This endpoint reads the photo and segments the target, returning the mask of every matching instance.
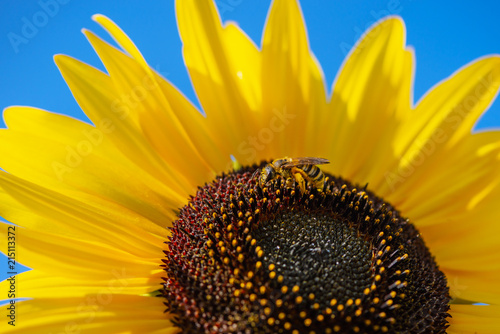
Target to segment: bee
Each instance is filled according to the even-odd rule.
[[[306,188],[306,181],[314,185],[318,191],[323,191],[325,176],[321,170],[317,165],[330,163],[328,159],[311,157],[293,158],[284,157],[286,158],[277,159],[268,164],[260,170],[260,174],[258,180],[261,186],[265,186],[267,183],[280,177],[285,179],[287,189],[288,188],[294,188],[294,182],[297,182],[302,193],[304,193]],[[254,177],[259,171],[258,169],[254,174]]]

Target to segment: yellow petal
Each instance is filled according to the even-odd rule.
[[[254,146],[257,152],[257,156],[262,159],[278,158],[285,155],[292,156],[314,156],[326,151],[307,135],[317,131],[325,123],[321,123],[326,112],[326,90],[323,74],[319,64],[310,49],[304,21],[300,7],[297,1],[276,0],[273,4],[269,12],[263,36],[262,47],[262,71],[261,76],[262,94],[262,108],[266,117],[261,129],[253,134],[256,139]],[[331,133],[321,133],[321,137],[327,143],[333,138]]]
[[[384,171],[397,162],[397,158],[391,148],[396,131],[410,108],[410,90],[412,82],[413,53],[405,48],[405,27],[400,18],[391,17],[378,23],[358,42],[349,55],[335,81],[330,108],[332,119],[329,131],[335,133],[335,138],[330,147],[333,172],[361,185],[367,184],[377,190],[384,181]]]
[[[412,158],[411,168],[400,168],[390,175],[396,175],[387,178],[387,185],[392,191],[384,197],[399,209],[403,214],[408,217],[419,227],[450,221],[460,221],[469,224],[474,220],[473,216],[482,212],[478,210],[471,211],[473,202],[478,200],[477,196],[481,194],[484,198],[492,190],[498,179],[500,132],[482,132],[464,137],[455,145],[450,147],[440,146],[444,142],[444,137],[435,137],[434,142],[430,145],[423,146],[420,153]],[[469,221],[462,219],[469,210],[472,215]]]
[[[153,297],[145,297],[103,293],[89,295],[85,297],[76,298],[40,298],[16,303],[16,319],[15,326],[9,325],[7,321],[1,321],[0,326],[0,332],[5,333],[27,334],[38,333],[61,333],[74,332],[91,334],[130,334],[134,333],[155,334],[170,334],[179,333],[179,329],[173,327],[168,314],[163,313],[164,309],[161,299]]]
[[[94,15],[93,19],[103,26],[124,50],[135,60],[136,64],[132,61],[132,66],[139,65],[137,71],[143,73],[137,79],[142,79],[131,89],[133,97],[140,90],[147,93],[147,99],[157,103],[157,107],[146,106],[145,110],[138,115],[140,123],[144,132],[151,142],[157,146],[157,151],[166,150],[170,163],[173,158],[172,149],[165,149],[165,141],[172,141],[176,143],[185,142],[193,153],[198,156],[199,161],[192,162],[185,156],[180,158],[188,163],[188,168],[194,164],[200,169],[200,164],[206,164],[208,168],[206,178],[201,183],[206,182],[214,176],[215,171],[226,170],[230,152],[217,147],[214,140],[218,133],[218,127],[208,130],[209,126],[205,118],[172,84],[159,75],[149,67],[139,50],[123,31],[114,22],[102,15]],[[123,64],[119,64],[116,72],[113,62],[120,59],[112,57],[105,57],[107,51],[115,52],[111,47],[88,32],[87,33],[90,39],[94,41],[95,46],[102,51],[98,53],[106,59],[106,63],[112,67],[107,69],[119,76]],[[198,169],[193,177],[198,177],[204,174]],[[186,153],[182,146],[176,145],[177,150]],[[242,54],[248,55],[249,50],[243,49]],[[251,68],[251,62],[243,63]],[[188,170],[180,168],[185,174]],[[228,29],[230,34],[235,29]],[[179,135],[178,140],[173,135]]]
[[[200,102],[207,117],[206,121],[215,135],[218,149],[231,154],[240,153],[238,160],[244,163],[253,163],[244,158],[237,148],[246,140],[246,133],[253,133],[258,128],[261,98],[260,73],[260,55],[258,49],[252,42],[236,25],[229,23],[223,27],[213,1],[197,1],[188,0],[176,2],[176,8],[179,30],[183,44],[184,59]],[[243,125],[247,131],[241,131]]]
[[[149,257],[155,256],[169,233],[166,229],[127,211],[111,210],[109,206],[103,209],[94,207],[88,204],[17,178],[4,172],[0,172],[0,207],[5,218],[31,231],[51,233],[55,236],[64,236],[103,244],[130,252],[139,252],[140,256],[145,256],[149,251]]]
[[[192,140],[197,133],[191,129],[193,124],[197,124],[204,118],[192,107],[182,111],[191,114],[193,120],[198,119],[198,122],[190,122],[186,124],[182,124],[176,115],[179,111],[174,112],[170,99],[164,93],[157,81],[159,77],[144,69],[141,63],[127,56],[90,32],[84,32],[106,67],[109,74],[115,90],[120,97],[128,96],[132,103],[131,108],[138,118],[143,135],[148,140],[149,144],[164,160],[168,162],[168,166],[191,176],[187,180],[191,181],[191,188],[195,190],[197,185],[210,180],[215,174],[210,165],[203,157],[209,153],[199,151]],[[175,98],[186,100],[182,95],[176,94]],[[192,136],[188,132],[189,128]]]
[[[19,274],[15,277],[16,287],[16,296],[20,298],[50,298],[83,297],[93,294],[111,294],[145,295],[160,288],[161,276],[164,276],[164,271],[159,269],[152,277],[134,277],[130,276],[126,269],[109,269],[112,275],[108,277],[99,279],[88,276],[80,278],[74,278],[59,276],[48,268],[48,271],[44,271],[37,269]],[[0,282],[0,291],[8,291],[12,281],[7,280]]]
[[[47,273],[51,273],[56,277],[67,277],[77,279],[87,278],[89,282],[95,280],[112,279],[117,273],[122,274],[126,278],[146,278],[151,277],[153,272],[158,270],[162,256],[162,251],[159,247],[156,258],[151,256],[144,258],[110,244],[101,243],[46,233],[38,231],[20,229],[21,236],[20,241],[16,248],[19,254],[23,254],[21,260],[23,264],[31,268]],[[2,248],[7,249],[5,243],[1,242]]]
[[[464,261],[463,267],[458,269],[450,269],[445,266],[440,266],[440,268],[445,274],[447,278],[450,291],[450,295],[454,298],[458,298],[470,301],[495,305],[500,305],[500,287],[497,285],[500,280],[500,269],[498,268],[494,270],[486,270],[467,268],[467,262]],[[498,261],[498,255],[496,260]]]
[[[451,214],[431,214],[432,211],[424,213],[420,228],[427,242],[434,252],[438,253],[443,261],[451,261],[455,259],[472,257],[470,265],[474,266],[472,258],[482,254],[486,256],[499,247],[497,236],[500,232],[498,202],[500,195],[500,176],[495,173],[499,166],[500,162],[496,160],[499,153],[500,139],[496,148],[490,152],[492,160],[483,155],[485,162],[479,163],[479,171],[485,169],[491,173],[481,179],[473,179],[472,185],[479,183],[483,186],[476,191],[459,196],[451,194],[446,202],[442,200],[440,208],[445,209],[458,203],[459,207]],[[455,164],[460,164],[460,160],[472,159],[469,165],[461,166],[465,170],[462,175],[458,175],[454,178],[458,180],[469,177],[467,170],[473,170],[474,161],[479,162],[484,159],[476,155],[467,156],[468,151],[464,149],[465,155],[453,158]],[[492,137],[500,137],[496,132],[474,134],[469,140]],[[477,147],[474,152],[482,152],[487,145]],[[450,185],[445,184],[443,188]]]
[[[167,184],[178,193],[184,193],[184,197],[195,188],[192,182],[178,172],[179,165],[172,158],[172,164],[167,164],[147,139],[140,128],[140,118],[135,109],[142,105],[131,96],[134,87],[133,83],[138,81],[139,74],[133,73],[128,78],[118,77],[123,81],[133,81],[128,91],[121,91],[114,84],[111,78],[94,68],[67,56],[58,56],[54,59],[67,83],[81,107],[102,132],[105,138],[110,140],[122,153],[146,172],[161,183]],[[129,63],[123,64],[124,68],[133,68],[129,58]],[[114,56],[118,58],[120,54],[124,57],[126,56],[115,50]],[[144,100],[149,100],[146,94]],[[140,83],[136,83],[140,88]]]
[[[0,163],[5,170],[12,174],[74,198],[76,194],[80,199],[99,207],[122,207],[118,210],[123,212],[132,211],[131,215],[139,214],[162,226],[168,225],[174,217],[173,212],[187,197],[170,188],[170,184],[161,183],[136,165],[139,161],[132,161],[121,154],[108,139],[106,130],[97,129],[87,124],[69,117],[50,113],[38,109],[23,107],[12,107],[5,110],[4,117],[9,130],[0,130],[0,139],[5,144],[0,146]]]
[[[500,57],[487,57],[471,63],[431,89],[418,103],[416,109],[412,112],[399,130],[398,139],[395,143],[395,152],[397,156],[401,156],[401,165],[404,167],[411,163],[411,157],[427,144],[450,145],[456,144],[458,140],[471,132],[473,126],[481,114],[485,111],[497,94],[500,83]],[[434,142],[437,134],[444,140],[439,143]]]
[[[491,305],[487,306],[469,305],[451,305],[450,315],[453,317],[449,319],[451,325],[446,332],[450,334],[496,334],[500,332],[500,307]]]

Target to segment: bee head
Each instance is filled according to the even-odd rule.
[[[268,165],[263,168],[262,169],[260,176],[260,182],[261,184],[265,184],[271,180],[276,176],[276,172],[272,165]]]

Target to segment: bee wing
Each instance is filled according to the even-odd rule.
[[[302,157],[300,158],[292,158],[290,162],[284,163],[282,167],[291,167],[296,166],[311,165],[315,165],[328,164],[329,160],[328,159],[313,157]]]

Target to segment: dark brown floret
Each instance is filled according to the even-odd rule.
[[[221,176],[201,189],[180,212],[179,218],[172,227],[165,259],[165,282],[162,292],[167,310],[175,315],[175,323],[186,333],[353,333],[360,332],[444,333],[447,327],[449,294],[444,274],[440,271],[415,227],[391,206],[367,191],[359,190],[344,180],[330,176],[323,191],[310,187],[304,192],[286,187],[284,180],[278,179],[262,189],[252,177],[255,167]]]

